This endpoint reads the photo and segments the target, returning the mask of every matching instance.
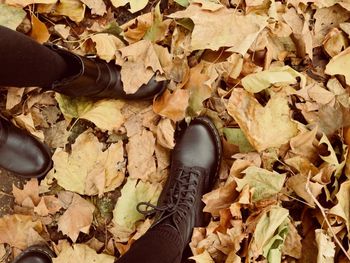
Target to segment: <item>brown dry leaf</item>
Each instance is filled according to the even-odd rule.
[[[334,75],[344,75],[345,77],[346,82],[349,86],[350,82],[350,74],[348,70],[347,69],[349,68],[350,64],[350,48],[347,48],[342,52],[332,58],[327,65],[325,71],[325,73],[333,76]]]
[[[258,151],[262,151],[268,148],[275,147],[279,147],[283,144],[286,143],[297,134],[297,127],[295,123],[291,121],[287,98],[280,94],[273,95],[264,108],[250,93],[249,93],[241,89],[235,89],[233,91],[228,104],[227,109],[229,113],[237,122],[252,146]]]
[[[68,141],[68,138],[70,134],[67,130],[67,125],[66,121],[59,121],[53,125],[49,128],[44,130],[44,134],[45,140],[44,139],[45,144],[52,148],[59,148],[59,147],[63,148]]]
[[[0,243],[5,243],[11,245],[11,246],[22,250],[26,248],[33,243],[34,237],[38,243],[42,242],[42,239],[39,234],[43,231],[42,225],[40,221],[34,221],[32,217],[24,215],[15,214],[13,215],[6,215],[0,219]]]
[[[203,210],[204,212],[208,212],[212,214],[214,216],[218,216],[221,209],[228,208],[233,202],[239,194],[235,189],[236,189],[237,185],[235,182],[231,182],[208,193],[203,196],[202,200],[206,205]]]
[[[314,130],[302,132],[297,135],[290,140],[291,152],[292,152],[297,155],[300,156],[307,158],[310,162],[314,163],[319,157],[318,148],[318,142],[316,138],[317,130],[318,129],[312,129]]]
[[[350,202],[349,204],[350,196],[350,182],[349,180],[344,182],[340,185],[340,189],[339,191],[336,195],[338,202],[338,204],[330,209],[329,212],[331,214],[336,215],[344,219],[348,231],[348,235],[349,237],[350,225]]]
[[[120,39],[113,35],[105,33],[99,33],[101,34],[96,34],[92,36],[91,37],[92,41],[96,44],[96,48],[97,54],[100,58],[109,62],[115,58],[117,50],[125,46],[123,42]]]
[[[124,60],[121,66],[121,77],[123,84],[124,91],[128,94],[133,94],[140,88],[142,84],[146,84],[152,77],[156,72],[163,73],[163,70],[160,64],[159,60],[151,42],[146,40],[142,40],[123,48],[119,49],[121,53]]]
[[[176,90],[172,93],[169,92],[171,91],[166,90],[160,97],[153,102],[153,108],[154,112],[164,117],[166,117],[176,122],[182,120],[185,116],[186,110],[189,104],[189,92],[188,90],[178,89],[180,90]]]
[[[36,16],[32,14],[31,18],[32,28],[30,36],[35,40],[41,44],[42,44],[48,41],[50,37],[50,35],[47,28],[45,24],[39,20]]]
[[[33,178],[24,185],[23,190],[20,189],[13,185],[13,189],[12,191],[15,198],[15,202],[20,205],[23,206],[25,202],[25,204],[30,204],[30,207],[34,208],[33,207],[39,204],[40,200],[39,193],[39,187],[38,180]]]
[[[63,24],[56,24],[54,27],[55,30],[59,35],[61,37],[64,39],[66,39],[70,36],[70,32],[71,28],[70,27]]]
[[[54,162],[54,169],[50,171],[47,179],[54,177],[57,181],[64,189],[87,195],[101,195],[106,192],[114,190],[117,187],[121,185],[124,179],[125,165],[123,154],[123,147],[121,141],[115,144],[113,144],[106,150],[102,152],[103,146],[93,134],[89,130],[79,136],[76,141],[72,146],[71,155],[61,149],[57,149],[52,158]]]
[[[64,213],[58,220],[58,230],[69,237],[70,237],[73,242],[76,242],[80,232],[88,234],[93,220],[93,213],[95,209],[94,205],[88,201],[76,194],[74,194],[73,199],[67,210]]]
[[[295,226],[292,222],[289,222],[288,227],[289,225],[288,233],[284,242],[283,248],[282,251],[284,255],[288,255],[294,258],[299,259],[301,258],[302,250],[302,246],[301,242],[302,238],[298,233],[298,232]]]
[[[45,4],[49,5],[50,4],[54,4],[58,2],[57,0],[5,0],[5,3],[12,6],[19,6],[24,7],[33,4]]]
[[[42,196],[42,197],[38,205],[34,208],[34,212],[41,216],[46,216],[50,214],[52,215],[56,213],[62,208],[62,204],[60,200],[57,197],[50,195],[46,196]]]
[[[314,15],[315,23],[314,28],[313,43],[313,47],[321,46],[323,41],[324,41],[325,37],[330,30],[335,27],[338,27],[340,23],[347,21],[350,17],[350,13],[339,5],[334,5],[330,7],[317,9]]]
[[[173,149],[175,145],[174,138],[175,130],[172,123],[170,119],[162,119],[159,123],[157,127],[157,143],[164,147],[169,149]]]
[[[106,7],[105,3],[101,0],[82,0],[82,4],[83,3],[88,7],[91,9],[91,13],[94,14],[98,14],[96,15],[102,16],[106,13],[107,13]]]
[[[127,168],[130,176],[130,178],[137,179],[141,179],[145,181],[149,180],[156,171],[156,167],[155,160],[153,155],[155,150],[155,139],[151,131],[143,130],[141,134],[134,135],[129,139],[129,143],[127,144],[126,148],[128,155],[128,164]]]
[[[267,17],[259,16],[254,14],[246,15],[239,15],[232,9],[222,8],[214,12],[202,9],[199,4],[191,4],[186,10],[177,12],[170,15],[171,18],[190,18],[194,23],[194,27],[191,40],[191,50],[195,50],[208,49],[217,50],[222,47],[230,47],[229,51],[240,53],[244,56],[257,37],[267,24]]]
[[[6,110],[10,110],[11,109],[20,103],[22,99],[22,97],[24,93],[24,89],[20,88],[13,87],[9,87],[7,91],[6,104]]]
[[[129,3],[130,5],[129,11],[132,13],[138,12],[139,11],[146,7],[148,0],[113,0],[111,1],[113,5],[113,6],[117,8],[125,5]]]
[[[44,139],[44,135],[42,131],[41,130],[37,130],[34,124],[33,118],[31,113],[26,114],[28,115],[22,114],[14,117],[14,119],[15,123],[22,128],[26,130],[34,136],[41,140],[42,142]]]
[[[120,27],[124,30],[124,35],[126,39],[129,43],[134,43],[141,40],[145,35],[154,22],[153,19],[153,14],[151,13],[147,13],[141,15],[134,19],[129,21]]]
[[[337,55],[349,46],[349,42],[347,38],[343,32],[336,28],[334,28],[330,30],[330,31],[326,36],[323,42],[323,46],[325,50],[329,56],[333,57]]]

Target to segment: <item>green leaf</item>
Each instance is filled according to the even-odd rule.
[[[134,229],[136,222],[144,218],[144,215],[138,212],[136,208],[140,202],[149,202],[154,205],[156,204],[161,191],[161,186],[158,184],[152,184],[148,182],[139,181],[135,179],[128,178],[126,183],[123,187],[121,191],[121,196],[118,201],[113,212],[113,222],[119,226],[121,226],[131,230]]]
[[[26,15],[26,12],[21,8],[10,6],[6,4],[1,4],[0,2],[0,25],[3,26],[7,27],[13,30],[17,30],[16,29],[22,22]]]
[[[226,138],[230,144],[238,145],[240,152],[245,153],[255,151],[255,150],[251,145],[245,136],[241,129],[237,128],[224,128],[223,131]]]
[[[280,253],[279,251],[281,248],[281,240],[283,244],[286,235],[288,231],[288,227],[287,225],[289,221],[288,217],[289,213],[287,209],[277,206],[272,206],[269,210],[264,212],[259,221],[255,229],[249,251],[249,257],[253,257],[256,258],[260,255],[264,255],[268,257],[270,263],[275,263],[280,262],[281,258],[279,257]],[[270,252],[272,254],[269,256]]]
[[[175,2],[184,7],[190,6],[189,5],[189,1],[187,0],[175,0]]]
[[[271,172],[267,170],[253,166],[251,166],[244,170],[245,175],[242,179],[236,178],[235,179],[237,183],[237,190],[240,191],[242,190],[244,186],[248,184],[250,188],[254,188],[253,201],[257,201],[268,198],[278,193],[282,188],[287,174],[280,174],[276,172]]]
[[[276,232],[277,232],[277,234],[271,238],[267,245],[264,246],[263,251],[263,255],[267,258],[269,263],[279,263],[281,262],[282,254],[282,250],[285,239],[289,231],[289,221],[291,221],[287,218],[278,228]]]

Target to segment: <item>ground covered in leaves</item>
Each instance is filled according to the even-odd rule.
[[[40,43],[53,42],[81,55],[93,54],[106,61],[119,64],[125,91],[132,94],[155,74],[157,78],[170,80],[168,89],[154,101],[135,102],[108,100],[73,99],[34,87],[23,89],[5,87],[1,89],[1,113],[52,148],[54,167],[43,181],[31,180],[13,188],[11,194],[15,204],[11,212],[0,218],[0,257],[5,263],[31,244],[45,242],[57,253],[54,263],[80,262],[112,262],[126,251],[152,225],[152,218],[145,218],[134,209],[139,201],[156,202],[168,174],[170,153],[175,144],[174,135],[177,123],[201,115],[210,116],[222,135],[224,154],[220,175],[212,191],[204,196],[205,212],[211,213],[211,221],[205,228],[195,228],[190,246],[197,263],[280,262],[349,262],[350,200],[349,110],[350,60],[349,36],[350,32],[350,2],[346,0],[178,0],[163,4],[142,0],[0,0],[0,24],[28,35]]]

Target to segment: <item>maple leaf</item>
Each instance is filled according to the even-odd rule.
[[[43,241],[39,234],[43,231],[43,227],[40,221],[34,221],[32,217],[24,215],[15,214],[13,215],[6,215],[0,219],[0,243],[5,243],[9,244],[13,247],[15,247],[23,250],[30,245],[35,244],[35,242],[39,243]]]
[[[39,193],[39,187],[38,180],[36,179],[32,179],[24,185],[23,190],[22,190],[13,185],[13,189],[12,191],[15,198],[15,202],[20,205],[25,206],[33,207],[39,204],[40,200]]]
[[[54,162],[54,168],[48,177],[52,176],[57,179],[58,184],[67,190],[73,191],[80,194],[93,195],[97,194],[101,195],[105,192],[111,191],[123,183],[124,175],[124,165],[123,148],[121,142],[111,145],[106,151],[102,152],[103,146],[91,132],[87,131],[79,136],[76,141],[72,146],[72,152],[69,154],[61,149],[57,149],[52,158]]]
[[[113,6],[117,8],[126,5],[128,2],[130,5],[130,9],[128,10],[132,13],[134,13],[141,10],[146,7],[147,3],[148,5],[148,0],[113,0],[111,1],[113,5]]]
[[[252,95],[245,91],[240,89],[235,89],[232,93],[227,108],[230,115],[233,116],[246,136],[252,146],[259,151],[272,147],[278,147],[287,142],[298,133],[297,128],[295,123],[291,121],[289,114],[290,110],[288,106],[288,100],[282,95],[276,94],[270,99],[264,108]]]
[[[120,39],[113,35],[105,33],[99,33],[101,34],[96,34],[92,36],[91,37],[92,41],[94,41],[96,45],[97,54],[100,58],[105,60],[108,62],[115,58],[117,50],[125,46],[123,42]]]
[[[259,33],[267,24],[266,22],[267,18],[253,14],[243,16],[237,15],[235,11],[223,7],[214,12],[203,9],[197,4],[190,4],[186,10],[177,12],[170,15],[171,18],[190,18],[194,23],[194,27],[191,40],[191,49],[194,50],[208,49],[217,50],[221,47],[230,47],[229,51],[236,52],[244,55],[257,37]]]
[[[342,52],[332,58],[327,65],[325,71],[326,74],[333,75],[339,74],[340,75],[344,75],[346,80],[346,82],[349,86],[350,82],[350,76],[349,71],[345,70],[349,65],[350,52],[350,48],[347,48]]]
[[[58,230],[69,237],[70,237],[73,242],[76,242],[80,232],[88,234],[93,220],[93,213],[95,209],[94,205],[88,201],[76,194],[74,194],[72,201],[68,208],[64,213],[58,220]]]

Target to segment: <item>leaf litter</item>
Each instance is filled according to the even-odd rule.
[[[203,196],[204,210],[212,216],[208,225],[194,229],[191,242],[191,259],[199,263],[214,262],[232,263],[245,262],[349,262],[350,199],[350,158],[347,147],[350,143],[349,112],[350,4],[346,1],[247,0],[243,1],[181,0],[170,2],[164,11],[155,1],[117,0],[109,2],[97,0],[5,0],[0,3],[0,24],[27,34],[40,43],[51,41],[81,55],[94,54],[101,59],[119,65],[126,93],[133,93],[152,78],[169,81],[168,89],[153,101],[90,100],[85,98],[73,99],[51,92],[41,93],[39,88],[0,88],[1,112],[14,123],[48,144],[53,154],[54,166],[46,178],[40,182],[35,179],[23,183],[22,187],[13,186],[14,205],[11,213],[0,218],[0,256],[9,260],[31,244],[46,243],[58,254],[53,262],[112,262],[129,249],[132,243],[145,233],[152,223],[153,218],[146,218],[135,209],[138,202],[149,201],[155,204],[168,175],[171,150],[174,146],[177,123],[202,115],[210,116],[219,130],[225,148],[220,175],[212,191]]]

